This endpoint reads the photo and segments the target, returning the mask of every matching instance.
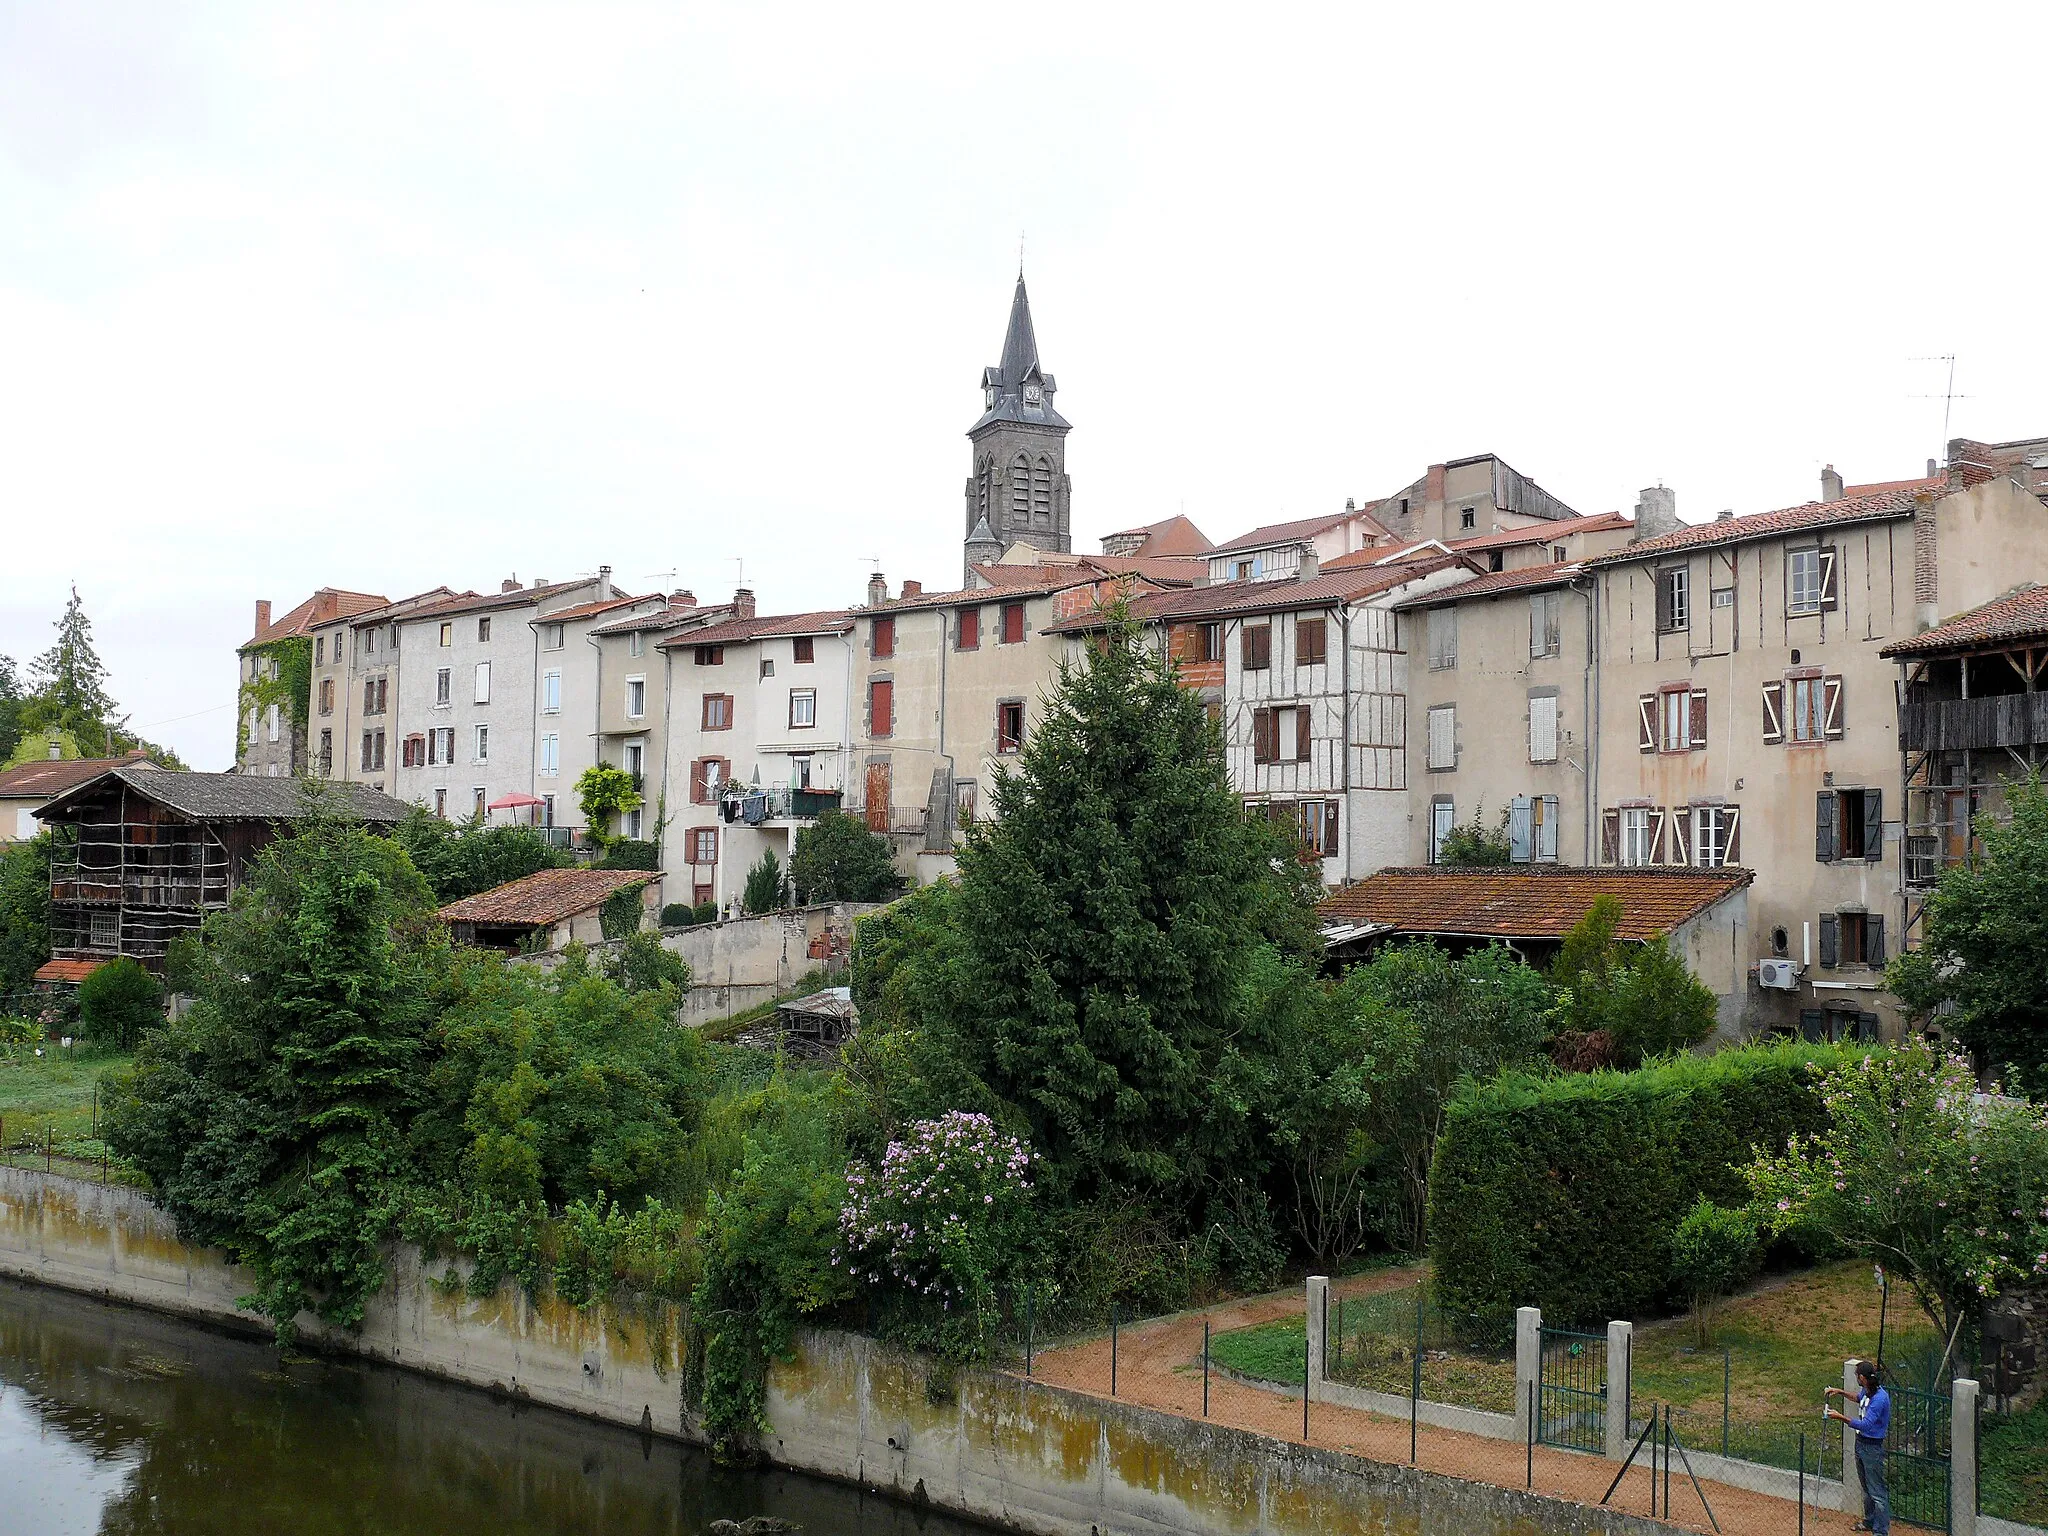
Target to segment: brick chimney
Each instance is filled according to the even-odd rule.
[[[1674,490],[1661,486],[1642,489],[1634,511],[1635,525],[1630,542],[1637,542],[1673,532],[1683,526],[1677,517]]]
[[[921,595],[923,589],[920,581],[907,579],[902,583],[901,598],[907,599]]]
[[[754,590],[743,587],[736,589],[732,603],[733,615],[735,619],[752,619],[756,614],[756,599]]]
[[[266,599],[255,600],[255,625],[254,634],[260,638],[271,622],[272,602]]]
[[[1831,463],[1823,467],[1821,474],[1821,501],[1825,503],[1837,502],[1844,498],[1844,483],[1842,477]]]
[[[515,574],[501,581],[501,595],[521,590],[521,585]]]
[[[694,592],[688,589],[681,589],[670,594],[669,601],[671,606],[691,608],[695,607],[697,603]]]
[[[877,571],[871,574],[867,586],[867,607],[877,607],[887,601],[887,584],[883,573]]]
[[[1425,487],[1425,499],[1432,502],[1441,502],[1445,498],[1447,491],[1447,466],[1443,464],[1431,464],[1427,471]]]

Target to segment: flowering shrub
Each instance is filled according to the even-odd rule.
[[[1915,1041],[1896,1051],[1870,1054],[1825,1074],[1821,1092],[1829,1123],[1816,1135],[1794,1138],[1783,1156],[1761,1155],[1744,1171],[1763,1216],[1775,1231],[1806,1227],[1905,1278],[1926,1315],[1950,1342],[1982,1301],[2008,1282],[2048,1276],[2048,1111],[2023,1101],[1979,1096],[1969,1063]]]
[[[984,1350],[999,1313],[1002,1287],[1020,1278],[1032,1243],[1030,1154],[1023,1140],[1002,1131],[988,1115],[956,1111],[912,1124],[900,1139],[890,1143],[878,1168],[856,1162],[847,1174],[847,1198],[840,1215],[841,1254],[834,1258],[855,1280],[884,1287],[910,1306],[891,1309],[923,1322],[907,1330],[951,1353],[974,1357]]]

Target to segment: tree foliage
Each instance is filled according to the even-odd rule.
[[[1702,1194],[1674,1229],[1671,1244],[1673,1286],[1689,1301],[1698,1347],[1709,1345],[1713,1306],[1754,1276],[1760,1257],[1760,1230],[1756,1215],[1746,1207],[1722,1208]]]
[[[1512,842],[1508,824],[1508,814],[1504,809],[1497,827],[1487,828],[1478,810],[1470,822],[1452,826],[1441,840],[1436,857],[1437,865],[1448,867],[1481,867],[1506,866],[1512,862]]]
[[[164,987],[136,960],[123,955],[99,967],[77,987],[81,1033],[95,1044],[119,1051],[133,1051],[148,1031],[163,1022]]]
[[[37,969],[50,958],[49,901],[51,834],[45,831],[29,839],[0,847],[0,995],[28,988]]]
[[[1550,970],[1550,980],[1561,992],[1558,1026],[1560,1063],[1582,1068],[1593,1065],[1633,1067],[1645,1060],[1699,1044],[1711,1035],[1718,1021],[1718,1002],[1661,935],[1644,943],[1617,939],[1624,908],[1616,897],[1600,896],[1568,934]]]
[[[777,909],[782,903],[783,870],[774,850],[764,849],[761,857],[748,871],[743,889],[742,909],[749,915],[761,915]]]
[[[904,879],[894,868],[888,840],[870,831],[858,817],[829,809],[810,825],[799,830],[790,857],[790,877],[797,902],[804,905],[842,901],[879,902],[890,900],[903,889]]]
[[[2037,776],[2007,786],[2008,818],[1982,817],[1975,826],[1983,848],[1979,858],[1947,869],[1926,905],[1920,947],[1903,952],[1891,965],[1885,980],[1909,1008],[1924,1016],[1947,1004],[1954,1009],[1941,1023],[1989,1069],[2022,1080],[2037,1096],[2048,1095],[2048,792]]]
[[[615,837],[611,825],[614,819],[643,805],[644,797],[632,774],[621,768],[596,762],[581,772],[575,784],[588,835],[599,844],[609,844]]]
[[[480,814],[457,826],[415,805],[392,833],[431,888],[436,901],[443,905],[549,868],[567,867],[572,861],[568,853],[549,844],[538,829],[522,825],[490,826]]]

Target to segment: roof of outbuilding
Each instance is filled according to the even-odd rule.
[[[686,631],[662,640],[662,646],[688,647],[718,644],[736,644],[767,638],[846,633],[852,628],[852,617],[848,610],[828,610],[790,615],[772,615],[746,619],[730,619],[705,628]]]
[[[2048,639],[2048,587],[2031,585],[1956,616],[1920,634],[1885,646],[1879,654],[1887,657],[1931,654],[1949,650],[1967,650],[2003,642]]]
[[[540,871],[445,906],[438,915],[449,923],[545,927],[596,907],[618,889],[646,884],[656,876],[647,871],[564,868]]]
[[[29,761],[0,773],[0,798],[52,797],[76,785],[97,777],[109,769],[131,763],[149,763],[147,753],[139,750],[120,758],[71,759],[40,759]]]
[[[1480,868],[1387,868],[1325,898],[1317,910],[1324,921],[1378,925],[1399,932],[1497,938],[1562,939],[1586,914],[1596,899],[1612,895],[1622,906],[1617,938],[1639,942],[1667,933],[1752,883],[1753,871],[1732,867],[1713,870],[1515,866]]]
[[[54,958],[43,963],[33,974],[33,981],[73,984],[81,983],[108,962],[104,960],[85,960]]]
[[[260,820],[289,822],[306,814],[312,786],[300,779],[225,773],[199,773],[118,765],[67,790],[37,813],[43,821],[62,819],[62,813],[108,780],[117,780],[152,801],[198,821]],[[410,807],[363,784],[348,781],[327,781],[316,790],[334,811],[380,824],[396,823],[406,816]]]

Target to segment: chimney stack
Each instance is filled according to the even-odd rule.
[[[1842,500],[1844,495],[1844,481],[1831,463],[1823,467],[1821,475],[1821,502],[1832,503]]]
[[[693,608],[698,605],[693,591],[688,589],[680,589],[671,594],[669,599],[670,605],[676,607]]]
[[[907,579],[902,583],[901,598],[906,599],[922,595],[922,586],[921,581]]]
[[[1320,563],[1319,556],[1313,544],[1303,544],[1298,575],[1298,580],[1309,581],[1317,579],[1320,574]]]
[[[738,619],[753,619],[756,615],[756,597],[752,589],[742,587],[736,589],[732,604],[733,616]]]
[[[597,594],[599,600],[607,600],[613,595],[612,576],[612,567],[608,564],[601,564],[598,569],[597,582]]]
[[[1635,526],[1630,542],[1638,542],[1676,531],[1683,526],[1677,517],[1674,490],[1661,486],[1642,489],[1634,511]]]
[[[1926,478],[1933,479],[1938,472],[1938,461],[1931,457],[1926,460]]]
[[[1735,514],[1733,509],[1724,509],[1716,513],[1716,522],[1724,522],[1733,520]]]
[[[260,638],[271,622],[272,604],[270,600],[260,599],[255,601],[255,635]]]
[[[520,584],[515,574],[501,582],[501,594],[506,594],[520,590]]]
[[[883,573],[877,571],[871,574],[867,586],[867,607],[877,607],[887,601],[887,585]]]

